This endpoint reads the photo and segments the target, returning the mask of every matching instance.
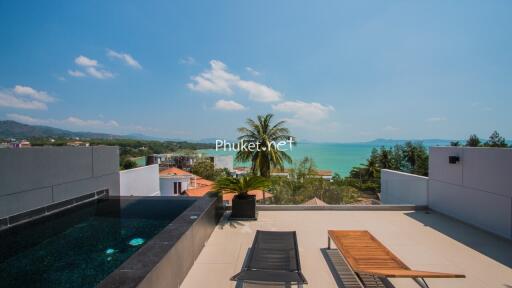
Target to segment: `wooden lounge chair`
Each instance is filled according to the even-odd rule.
[[[457,274],[434,272],[420,271],[412,270],[371,234],[367,231],[341,230],[328,230],[328,248],[330,249],[332,239],[337,248],[346,260],[346,261],[359,278],[361,274],[369,274],[377,277],[400,278],[411,278],[422,287],[429,287],[424,278],[465,278],[465,275]]]
[[[296,235],[295,231],[286,232],[268,231],[262,231],[258,230],[256,234],[247,260],[242,268],[242,271],[231,277],[231,281],[248,282],[279,283],[296,284],[300,287],[307,282],[301,271],[300,261]]]

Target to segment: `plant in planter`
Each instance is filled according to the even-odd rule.
[[[250,175],[248,176],[243,176],[239,178],[229,177],[224,177],[217,180],[215,184],[215,189],[223,193],[235,193],[232,202],[232,210],[231,219],[249,220],[256,219],[256,199],[255,195],[250,195],[249,191],[267,188],[270,184],[267,178],[258,176]]]

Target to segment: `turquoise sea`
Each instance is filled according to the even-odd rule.
[[[351,168],[365,162],[370,154],[373,147],[377,147],[376,145],[368,144],[340,144],[318,143],[299,143],[288,152],[294,161],[299,161],[307,156],[313,158],[317,168],[320,169],[332,170],[333,172],[337,172],[344,176],[348,175]],[[214,148],[209,150],[202,150],[209,155],[235,155],[235,152],[225,151],[216,151]],[[235,163],[235,166],[249,166],[245,164]]]
[[[371,152],[372,148],[383,146],[391,146],[397,143],[370,142],[368,143],[300,143],[293,147],[289,154],[294,161],[299,161],[307,156],[313,158],[316,165],[317,169],[331,170],[338,173],[342,176],[347,176],[352,168],[366,162]],[[213,148],[208,150],[201,150],[209,155],[235,155],[235,152],[225,151],[217,151]],[[449,141],[438,140],[434,141],[424,142],[425,146],[430,146],[447,145]],[[249,163],[235,163],[235,166],[249,166]]]

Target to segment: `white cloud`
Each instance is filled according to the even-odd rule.
[[[104,70],[98,69],[94,67],[87,67],[85,70],[89,75],[93,77],[98,79],[102,79],[113,78],[114,76],[111,72]]]
[[[271,106],[274,110],[282,112],[290,113],[294,116],[290,119],[286,119],[291,123],[298,124],[312,122],[318,122],[325,119],[329,117],[330,112],[334,111],[333,107],[329,105],[323,105],[319,103],[313,102],[309,103],[301,101],[288,101],[280,103]]]
[[[47,110],[47,105],[45,103],[38,101],[26,99],[21,98],[14,95],[9,91],[0,91],[0,107],[7,107],[21,109],[43,110]]]
[[[230,73],[226,65],[220,61],[216,60],[211,60],[210,63],[211,68],[196,76],[190,77],[194,82],[186,84],[191,90],[205,93],[209,92],[226,95],[232,95],[234,87],[247,92],[251,100],[262,102],[272,102],[279,101],[282,97],[281,93],[263,84],[253,81],[242,80],[240,76]]]
[[[61,121],[65,122],[63,123],[68,123],[72,125],[79,126],[91,127],[92,126],[113,127],[119,127],[119,125],[116,121],[112,120],[107,121],[99,120],[86,120],[71,116]]]
[[[28,86],[16,85],[13,89],[8,89],[0,90],[0,107],[7,107],[20,109],[39,110],[45,110],[48,108],[46,103],[54,102],[55,98],[51,96],[45,91],[39,91]]]
[[[187,57],[180,59],[180,63],[188,65],[192,65],[196,64],[196,60],[192,57],[191,56],[187,56]]]
[[[103,79],[114,78],[114,74],[111,72],[100,68],[101,66],[97,60],[91,59],[85,56],[81,55],[74,60],[76,64],[84,69],[83,71],[77,70],[68,70],[68,75],[75,77],[82,77],[86,76],[86,74],[92,77],[99,79]]]
[[[113,59],[118,59],[125,63],[127,65],[136,69],[142,69],[142,67],[130,54],[126,53],[122,53],[114,51],[110,49],[107,49],[107,56]]]
[[[445,117],[435,116],[437,117],[431,117],[425,120],[428,122],[434,123],[439,122],[445,121],[448,119]]]
[[[230,73],[226,71],[227,67],[223,62],[215,60],[210,61],[211,69],[205,71],[199,75],[191,78],[196,83],[188,83],[187,86],[192,90],[200,92],[211,92],[220,94],[231,95],[233,92],[231,88],[233,84],[239,81],[239,77]]]
[[[25,115],[18,114],[14,113],[10,114],[7,114],[7,118],[20,122],[27,124],[34,125],[47,125],[50,123],[46,120],[38,119]]]
[[[85,77],[86,75],[82,72],[78,70],[68,70],[68,74],[73,77]]]
[[[255,76],[259,76],[261,73],[258,71],[250,67],[245,67],[246,71],[250,73],[251,75]]]
[[[228,100],[220,100],[216,102],[215,107],[216,109],[225,110],[239,111],[247,109],[243,106],[243,105],[234,101]]]
[[[112,120],[107,121],[97,120],[91,120],[81,119],[77,117],[71,116],[67,118],[58,120],[56,119],[44,119],[36,118],[26,115],[11,113],[13,114],[7,114],[7,118],[24,123],[34,125],[53,125],[69,127],[78,127],[101,128],[115,128],[120,126],[116,121]]]
[[[242,89],[247,91],[250,99],[261,102],[273,102],[278,101],[282,98],[280,93],[265,85],[252,81],[238,80],[238,87]]]
[[[55,98],[49,95],[44,91],[38,91],[28,86],[16,85],[13,90],[15,94],[27,96],[39,101],[46,102],[54,102]]]
[[[81,55],[76,58],[75,59],[75,63],[80,66],[87,67],[97,67],[98,65],[98,61],[87,57],[82,55]]]

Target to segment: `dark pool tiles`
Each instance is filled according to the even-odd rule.
[[[96,197],[96,193],[94,192],[92,193],[91,193],[74,198],[73,198],[76,204],[77,203],[82,202]]]
[[[41,207],[43,208],[39,208],[24,212],[11,216],[8,219],[9,221],[9,225],[17,224],[17,223],[46,214],[46,207]]]
[[[1,218],[0,221],[0,229],[7,227],[9,225],[8,218]]]
[[[152,282],[161,284],[164,279],[157,279],[164,276],[167,280],[171,279],[177,283],[167,283],[168,287],[179,287],[178,279],[183,279],[192,265],[208,237],[204,237],[203,233],[198,233],[198,230],[206,229],[211,233],[215,226],[217,221],[212,219],[212,227],[206,227],[197,224],[206,220],[205,217],[214,217],[214,211],[206,214],[201,213],[206,210],[211,210],[214,199],[204,197],[200,199],[165,228],[134,254],[124,263],[98,286],[102,288],[107,287],[132,287],[129,283],[141,283],[144,279],[145,287],[153,287]],[[159,272],[154,270],[164,269]]]
[[[47,206],[46,208],[48,213],[52,212],[56,210],[62,209],[69,206],[73,205],[75,202],[74,198],[69,200],[67,200],[55,203]]]
[[[121,287],[126,288],[132,288],[137,287],[140,282],[145,276],[144,272],[135,270],[120,270],[118,269],[108,277],[101,282],[97,287],[106,288],[117,288]]]
[[[108,197],[108,190],[101,190],[96,192],[96,197],[101,198]]]
[[[190,228],[190,224],[186,223],[177,223],[173,222],[173,223],[167,226],[150,240],[153,242],[158,243],[174,243],[179,240],[188,229]],[[174,220],[178,220],[179,217]]]
[[[108,190],[99,190],[101,191],[94,192],[74,198],[55,203],[39,208],[34,209],[27,211],[14,215],[0,219],[0,229],[6,228],[9,226],[38,217],[43,216],[64,208],[77,204],[81,203],[94,198],[104,198],[108,196]]]
[[[172,248],[169,243],[148,243],[132,255],[136,261],[125,261],[118,269],[122,271],[129,270],[145,271],[147,275],[155,265],[157,265],[168,252]]]

